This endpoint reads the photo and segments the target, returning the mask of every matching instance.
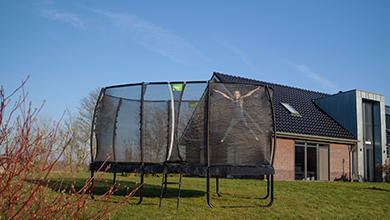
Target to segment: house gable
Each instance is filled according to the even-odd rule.
[[[325,96],[312,101],[322,110],[357,138],[358,137],[357,124],[357,120],[356,97],[356,91],[354,90],[352,91],[344,92],[340,92],[334,95]]]

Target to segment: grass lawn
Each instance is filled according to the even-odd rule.
[[[144,194],[142,205],[134,205],[139,201],[138,193],[134,198],[110,219],[311,219],[315,218],[320,219],[340,218],[351,219],[390,219],[390,183],[330,182],[275,181],[275,195],[274,204],[268,208],[224,208],[224,206],[249,206],[266,204],[266,201],[247,198],[262,197],[266,192],[266,181],[242,179],[220,179],[220,192],[223,196],[219,198],[215,192],[215,178],[211,182],[211,202],[216,208],[210,208],[206,201],[206,178],[200,178],[184,177],[182,181],[182,188],[179,209],[176,209],[177,199],[163,199],[161,209],[158,208],[162,177],[145,177]],[[139,177],[125,177],[118,174],[117,177],[123,185],[133,187],[135,183],[140,181]],[[83,183],[89,174],[79,173],[76,179],[77,183]],[[168,194],[177,195],[177,185],[168,185]],[[98,186],[94,193],[98,195],[102,193],[106,188],[104,180],[102,184]],[[111,184],[113,174],[107,174],[106,178]],[[169,177],[169,181],[177,181],[179,177]],[[119,200],[121,196],[115,196],[112,201]]]

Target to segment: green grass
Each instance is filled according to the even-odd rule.
[[[275,195],[274,204],[268,208],[254,208],[250,207],[236,208],[223,208],[227,206],[253,206],[266,204],[266,201],[246,198],[263,197],[266,192],[266,181],[257,180],[225,179],[220,179],[220,192],[223,197],[218,197],[215,192],[215,178],[211,182],[211,203],[216,207],[212,209],[208,206],[206,200],[206,178],[183,177],[179,210],[175,209],[177,204],[175,199],[163,199],[161,209],[159,209],[159,197],[162,177],[145,177],[144,194],[142,205],[135,205],[140,198],[136,195],[119,211],[110,219],[261,219],[328,219],[332,218],[353,219],[388,219],[390,215],[390,184],[386,183],[332,182],[275,181]],[[122,185],[126,185],[131,188],[139,181],[139,177],[125,177],[117,175]],[[95,190],[94,194],[101,194],[106,188],[104,180]],[[77,183],[83,183],[89,174],[83,173],[76,176]],[[168,193],[172,195],[177,195],[177,186],[169,184]],[[112,174],[106,174],[107,183],[112,183]],[[177,181],[179,177],[169,177],[169,181]],[[111,201],[119,200],[121,196],[114,196]]]

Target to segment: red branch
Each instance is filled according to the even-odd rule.
[[[53,168],[65,156],[64,152],[76,133],[68,133],[62,136],[58,134],[62,119],[44,136],[36,122],[38,116],[43,106],[33,109],[31,102],[26,104],[27,93],[23,90],[26,80],[9,96],[5,96],[3,85],[0,90],[0,207],[0,214],[7,219],[80,219],[86,219],[107,218],[121,208],[140,187],[135,186],[132,191],[127,190],[127,195],[123,197],[121,201],[113,205],[108,201],[112,195],[125,187],[119,188],[119,182],[115,182],[112,186],[108,187],[108,191],[94,200],[88,199],[96,185],[104,176],[103,172],[96,172],[93,178],[87,180],[82,188],[76,191],[74,188],[75,184],[75,168],[70,174],[70,178],[66,181],[65,176],[67,169],[55,180],[53,180]],[[13,96],[18,92],[22,93],[9,110],[9,116],[4,114]],[[85,209],[100,202],[101,207],[92,211]],[[13,116],[19,110],[20,114],[11,125]],[[99,170],[103,169],[111,153]]]

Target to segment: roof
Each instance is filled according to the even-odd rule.
[[[213,76],[217,77],[220,81],[225,82],[250,83],[268,86],[274,90],[273,97],[273,103],[275,111],[276,127],[277,132],[289,133],[303,135],[317,136],[321,137],[341,139],[356,140],[354,136],[329,116],[314,104],[313,100],[330,95],[323,93],[317,92],[281,85],[245,78],[214,72]],[[287,103],[300,113],[300,115],[292,114],[284,107],[283,107],[281,103]]]

